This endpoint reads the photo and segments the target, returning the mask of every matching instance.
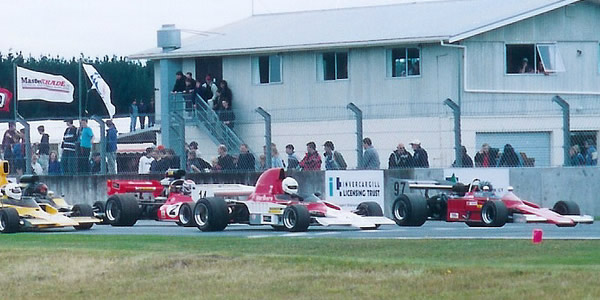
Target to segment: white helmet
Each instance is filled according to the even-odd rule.
[[[285,193],[289,194],[294,195],[298,193],[298,183],[295,179],[290,177],[286,177],[282,182],[282,188]]]
[[[189,180],[185,180],[182,185],[182,190],[183,194],[188,195],[190,195],[194,186],[195,186],[195,182],[191,180],[187,179]]]
[[[8,197],[12,199],[20,200],[22,195],[22,191],[18,184],[12,183],[8,183],[2,188],[2,192]]]

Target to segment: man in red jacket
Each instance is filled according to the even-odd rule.
[[[303,171],[304,170],[320,170],[321,168],[321,164],[322,162],[320,156],[316,150],[316,145],[314,142],[310,142],[308,143],[307,144],[307,152],[305,156],[299,164]]]

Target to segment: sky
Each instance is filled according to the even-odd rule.
[[[174,24],[182,30],[207,31],[249,17],[253,14],[259,14],[376,5],[382,5],[406,2],[431,1],[424,0],[215,0],[0,0],[3,13],[0,19],[0,53],[5,55],[9,52],[22,51],[25,56],[51,55],[69,58],[83,54],[87,57],[101,57],[108,55],[126,56],[156,46],[156,31],[164,24]],[[184,38],[192,33],[183,33]]]

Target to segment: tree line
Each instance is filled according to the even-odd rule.
[[[79,111],[79,59],[74,57],[69,60],[58,56],[42,55],[38,57],[24,57],[21,52],[4,54],[0,52],[0,87],[7,89],[14,93],[14,78],[13,63],[31,70],[65,76],[75,87],[74,101],[68,104],[60,103],[53,103],[42,101],[20,101],[18,108],[19,114],[28,120],[67,118],[77,118]],[[133,99],[141,100],[147,103],[154,93],[153,78],[154,74],[152,60],[144,64],[137,61],[129,61],[122,57],[107,55],[101,58],[97,57],[93,59],[88,58],[83,61],[92,64],[111,88],[111,95],[112,101],[116,108],[116,115],[129,114],[129,105]],[[102,116],[109,116],[101,98],[94,90],[90,90],[91,84],[85,72],[81,69],[83,82],[82,102],[85,116],[97,115]],[[0,112],[0,120],[9,120],[14,118],[14,112]]]

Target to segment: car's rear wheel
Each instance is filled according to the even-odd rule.
[[[193,212],[193,209],[190,203],[183,203],[181,207],[180,206],[179,214],[178,219],[179,217],[178,225],[186,227],[192,227],[196,226],[195,220]]]
[[[20,218],[17,210],[11,207],[0,209],[0,233],[14,233],[19,231],[20,225]]]
[[[137,221],[139,217],[141,212],[137,199],[133,195],[127,194],[116,194],[111,196],[110,196],[106,203],[105,211],[108,222],[113,226],[133,226]]]
[[[288,206],[284,211],[283,216],[283,224],[286,230],[292,232],[302,232],[307,231],[310,224],[310,215],[308,210],[306,206],[297,204]]]
[[[504,202],[496,200],[491,200],[485,202],[481,210],[481,220],[484,225],[488,227],[501,227],[505,225],[508,219],[508,210]]]
[[[76,217],[94,217],[94,212],[92,206],[91,206],[87,204],[75,204],[72,209],[71,216]],[[73,227],[77,230],[87,230],[91,228],[94,224],[95,223],[85,223],[87,224],[83,224]]]
[[[554,206],[552,210],[559,214],[564,215],[580,215],[580,209],[577,203],[576,203],[572,201],[557,201]]]
[[[402,226],[422,226],[427,219],[428,212],[427,207],[427,202],[424,196],[417,194],[402,194],[393,202],[392,210],[393,218],[397,225]]]
[[[377,202],[373,202],[372,201],[368,202],[364,202],[360,203],[357,207],[356,212],[358,215],[367,216],[383,216],[383,212],[381,207]],[[368,230],[377,229],[381,226],[379,225],[375,225],[375,227],[365,227],[360,229]]]
[[[97,224],[105,225],[108,225],[109,223],[107,219],[105,214],[105,210],[106,202],[104,201],[96,201],[92,206],[95,216],[101,217],[102,218],[102,222]]]
[[[227,204],[223,198],[201,198],[196,204],[193,211],[193,217],[197,227],[202,231],[221,231],[225,229],[229,222],[229,213]]]

